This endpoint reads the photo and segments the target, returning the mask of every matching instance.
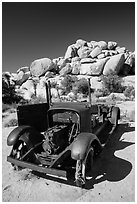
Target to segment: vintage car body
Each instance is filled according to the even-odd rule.
[[[65,102],[51,104],[47,103],[31,105],[25,105],[17,107],[18,125],[9,135],[7,139],[7,145],[13,146],[12,150],[7,159],[13,166],[16,169],[29,168],[35,171],[42,172],[48,174],[67,177],[67,173],[71,168],[75,169],[75,179],[77,186],[81,186],[85,185],[86,179],[86,170],[87,166],[92,166],[93,158],[99,154],[102,150],[104,145],[105,145],[110,134],[114,131],[118,124],[118,119],[120,119],[120,111],[118,107],[101,105],[89,105],[89,103]],[[108,130],[106,134],[106,129]]]

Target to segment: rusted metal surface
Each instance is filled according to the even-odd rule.
[[[47,174],[56,175],[60,177],[64,177],[67,178],[67,172],[63,170],[56,169],[43,167],[41,166],[37,166],[39,165],[34,164],[24,161],[17,160],[12,158],[13,157],[8,156],[7,159],[7,161],[18,166],[20,166],[26,168],[32,169],[32,170]]]
[[[81,179],[86,180],[85,171],[86,166],[89,163],[87,158],[91,157],[92,161],[94,155],[97,156],[102,150],[104,146],[107,142],[109,137],[113,132],[117,126],[120,115],[120,111],[117,107],[111,106],[107,106],[104,104],[91,104],[91,100],[90,85],[89,88],[89,99],[90,103],[68,102],[52,103],[51,99],[50,84],[46,85],[47,103],[39,104],[27,105],[19,106],[17,110],[18,118],[18,127],[13,130],[10,134],[7,139],[7,143],[9,146],[13,145],[13,150],[18,150],[15,144],[16,144],[19,139],[26,143],[27,151],[23,149],[19,150],[21,156],[18,160],[15,154],[11,154],[7,157],[7,161],[11,163],[16,166],[32,169],[32,170],[43,173],[67,178],[67,172],[64,170],[68,169],[76,168],[75,177],[79,184],[82,186]],[[77,161],[80,161],[82,165],[81,166],[80,172],[84,172],[79,178],[76,166]],[[93,149],[93,154],[89,154],[90,150]],[[72,115],[76,115],[73,119]]]
[[[48,126],[47,117],[47,112],[49,108],[49,104],[48,103],[44,103],[42,104],[33,104],[18,106],[17,111],[18,120],[18,124],[19,126],[24,125],[29,125],[33,127],[37,130],[41,132],[46,130],[48,128],[47,124]]]

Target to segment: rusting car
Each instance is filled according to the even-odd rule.
[[[18,126],[9,135],[7,139],[7,145],[12,147],[11,154],[7,157],[7,161],[11,163],[14,169],[28,168],[40,172],[47,174],[60,176],[61,177],[67,177],[68,173],[72,168],[75,172],[75,179],[76,185],[81,187],[85,185],[86,179],[86,172],[91,171],[94,157],[98,155],[102,150],[108,139],[110,134],[114,131],[118,124],[118,120],[120,119],[120,111],[118,107],[99,104],[95,105],[91,105],[88,103],[69,102],[49,103],[48,93],[47,95],[47,103],[39,104],[18,106],[17,110],[18,120]]]

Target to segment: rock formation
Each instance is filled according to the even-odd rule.
[[[5,91],[11,84],[15,85],[17,93],[22,95],[26,98],[31,98],[32,94],[36,94],[34,89],[36,88],[38,95],[44,96],[45,94],[44,83],[48,80],[55,81],[55,83],[59,85],[62,78],[67,75],[75,75],[79,78],[87,78],[87,77],[92,79],[92,84],[94,84],[94,88],[100,87],[101,82],[99,80],[99,76],[104,75],[108,75],[113,72],[118,75],[122,75],[122,77],[126,77],[129,75],[135,76],[135,53],[128,51],[125,47],[121,47],[114,41],[107,41],[109,42],[101,41],[92,41],[88,42],[79,38],[74,44],[68,46],[64,55],[64,56],[53,59],[45,58],[35,60],[28,66],[22,67],[18,69],[16,73],[3,72],[2,77],[2,84]],[[37,82],[35,85],[34,80],[37,77]],[[54,90],[52,95],[57,95]],[[58,91],[61,93],[61,90]]]
[[[55,65],[51,59],[47,58],[41,58],[43,59],[38,59],[32,62],[30,66],[30,71],[32,76],[38,76],[38,77],[43,75],[44,74],[48,71],[50,71],[54,70],[55,66]]]

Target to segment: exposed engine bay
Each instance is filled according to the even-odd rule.
[[[71,111],[61,110],[55,111],[53,110],[49,112],[49,121],[50,121],[48,130],[44,132],[44,137],[45,139],[42,145],[44,151],[46,155],[58,154],[64,150],[74,139],[77,135],[79,130],[79,115],[75,112]]]
[[[72,126],[70,124],[66,125],[64,124],[60,124],[62,125],[56,125],[48,129],[44,134],[45,140],[42,145],[43,148],[47,155],[53,154],[57,154],[64,150],[67,146],[68,146],[71,134],[71,132]]]

